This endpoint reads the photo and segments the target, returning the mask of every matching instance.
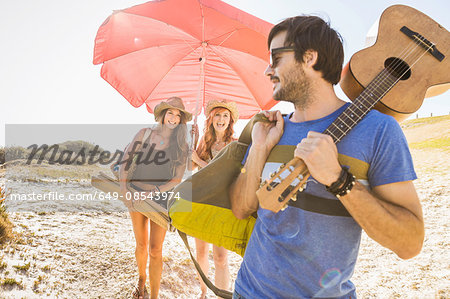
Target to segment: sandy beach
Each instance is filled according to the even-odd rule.
[[[125,212],[117,212],[122,202],[90,203],[84,206],[77,202],[57,207],[55,211],[43,210],[39,203],[29,205],[26,212],[14,212],[14,205],[7,203],[17,240],[4,246],[0,254],[0,298],[130,298],[130,293],[137,280],[137,269],[134,257],[134,238],[129,215]],[[450,152],[448,148],[417,148],[411,148],[418,178],[415,182],[423,207],[425,221],[426,235],[422,253],[410,260],[402,260],[370,239],[363,233],[359,256],[352,281],[356,284],[359,298],[450,298],[450,284],[449,221],[450,193],[448,189]],[[187,251],[178,235],[167,232],[163,252],[164,267],[160,294],[160,298],[197,298],[201,293],[195,269]],[[34,189],[53,190],[57,187],[63,193],[88,193],[94,190],[86,178],[61,178],[57,180],[36,176],[30,181],[30,174],[23,171],[12,171],[15,175],[14,180],[6,181],[5,170],[0,170],[0,184],[7,185],[10,192],[26,192],[32,184]],[[438,136],[450,136],[448,119],[435,128],[432,124],[425,129],[413,126],[404,128],[409,142],[417,144],[424,140]],[[229,253],[230,270],[233,284],[242,260],[237,254]],[[213,270],[214,265],[210,251],[210,265]],[[209,290],[208,296],[212,299],[213,293]]]

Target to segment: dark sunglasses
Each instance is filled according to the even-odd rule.
[[[275,59],[275,56],[280,53],[286,52],[290,52],[295,51],[295,48],[293,47],[282,47],[278,48],[275,48],[270,51],[270,64],[271,68],[272,68],[276,67],[278,60]]]

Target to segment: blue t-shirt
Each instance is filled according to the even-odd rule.
[[[343,298],[356,297],[355,287],[350,280],[354,270],[360,243],[361,229],[352,217],[330,216],[307,211],[289,205],[286,210],[276,213],[260,208],[257,213],[258,217],[244,256],[235,285],[236,291],[246,298]],[[400,127],[394,118],[373,110],[337,144],[340,164],[349,166],[351,171],[359,180],[370,188],[384,184],[417,179],[406,140]],[[292,145],[292,152],[309,131],[323,132],[350,104],[346,104],[335,112],[321,119],[298,123],[291,122],[288,115],[284,119],[285,123],[283,135],[278,144],[282,146]],[[330,193],[326,191],[325,187],[310,177],[304,192],[331,199],[339,200]],[[267,179],[271,173],[277,169],[281,163],[268,161],[265,165],[262,175],[263,180]]]

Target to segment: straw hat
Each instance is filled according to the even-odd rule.
[[[231,116],[235,123],[239,117],[237,106],[235,102],[228,102],[224,100],[210,100],[207,104],[205,111],[206,115],[208,116],[213,109],[219,107],[225,108],[229,110],[231,112]]]
[[[154,110],[155,120],[159,122],[159,119],[163,114],[165,110],[170,109],[177,109],[185,115],[187,121],[193,120],[192,119],[192,114],[186,111],[183,103],[181,98],[177,97],[172,97],[164,101],[155,106]]]

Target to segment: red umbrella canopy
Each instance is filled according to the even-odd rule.
[[[161,0],[153,1],[115,12],[105,20],[99,29],[95,41],[94,64],[103,63],[100,75],[125,97],[135,108],[145,103],[149,112],[161,101],[173,96],[181,97],[188,111],[198,114],[210,99],[223,99],[236,102],[241,118],[249,118],[262,109],[269,109],[277,103],[271,98],[272,88],[270,83],[263,73],[268,63],[267,36],[273,25],[218,0]]]

